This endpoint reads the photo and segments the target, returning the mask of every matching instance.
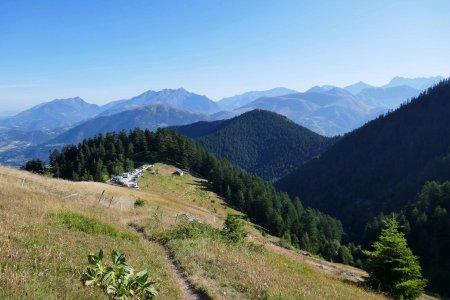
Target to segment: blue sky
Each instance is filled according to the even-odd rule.
[[[450,1],[273,1],[253,0],[158,1],[92,0],[63,1],[43,1],[1,0],[0,8],[0,111],[20,109],[51,99],[79,96],[92,103],[105,103],[109,101],[133,96],[146,90],[183,87],[216,100],[242,92],[284,86],[302,91],[314,85],[330,84],[344,86],[360,80],[376,85],[382,85],[397,75],[408,77],[450,75]]]

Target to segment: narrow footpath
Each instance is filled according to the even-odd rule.
[[[144,238],[148,241],[152,243],[156,243],[164,249],[165,253],[165,257],[167,264],[172,272],[173,278],[178,284],[182,293],[183,299],[188,300],[210,300],[213,299],[209,296],[202,290],[198,288],[191,282],[187,276],[185,271],[176,260],[173,252],[165,245],[156,240],[153,239],[147,235],[144,228],[139,226],[134,223],[127,224],[134,229]]]

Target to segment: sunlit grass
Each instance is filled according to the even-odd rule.
[[[181,292],[170,271],[164,250],[157,243],[146,241],[126,224],[133,222],[147,225],[146,230],[149,235],[159,236],[192,219],[202,222],[211,234],[200,233],[193,236],[169,236],[164,242],[173,252],[176,258],[186,271],[191,281],[216,299],[383,299],[380,295],[367,291],[334,275],[303,263],[296,253],[274,246],[267,237],[262,236],[248,225],[251,243],[233,244],[216,234],[222,227],[227,213],[235,211],[225,206],[221,198],[208,190],[205,181],[187,174],[181,177],[169,175],[173,167],[157,164],[161,171],[157,176],[147,173],[139,179],[141,191],[93,182],[71,182],[47,178],[0,166],[0,299],[107,299],[99,290],[86,288],[81,284],[80,277],[86,266],[88,253],[97,253],[100,248],[109,253],[115,249],[124,252],[129,263],[137,269],[147,269],[160,290],[159,299],[181,299]],[[145,204],[135,206],[137,199]],[[99,197],[104,190],[105,200]]]
[[[139,269],[147,269],[153,279],[157,280],[160,291],[159,299],[182,299],[178,286],[173,280],[171,273],[165,262],[165,254],[160,246],[136,238],[136,234],[120,221],[127,211],[108,207],[98,203],[98,196],[105,185],[93,183],[74,183],[46,178],[14,170],[0,167],[0,299],[107,299],[103,293],[96,289],[87,288],[82,285],[80,278],[87,264],[87,255],[103,249],[107,254],[116,249],[125,253],[130,264]],[[80,191],[81,197],[64,197]]]

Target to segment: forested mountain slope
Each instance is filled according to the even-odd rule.
[[[365,224],[373,217],[381,212],[398,211],[411,201],[426,181],[435,179],[442,180],[450,179],[450,169],[448,161],[443,158],[450,152],[450,80],[445,80],[395,111],[370,122],[364,126],[344,136],[318,158],[310,161],[278,182],[277,187],[293,196],[300,196],[303,202],[340,218],[353,238],[360,238]]]
[[[325,137],[311,131],[297,124],[283,116],[272,112],[261,110],[253,110],[232,119],[212,122],[200,122],[175,128],[179,133],[195,139],[208,150],[214,153],[220,158],[225,159],[249,172],[256,174],[268,180],[272,180],[283,176],[313,157],[323,152],[335,139]]]

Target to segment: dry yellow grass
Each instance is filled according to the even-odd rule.
[[[164,231],[177,225],[182,214],[221,229],[225,217],[228,212],[236,212],[226,207],[220,198],[204,188],[205,182],[188,174],[181,177],[168,175],[172,170],[170,166],[156,165],[162,171],[160,175],[146,174],[139,179],[140,191],[123,188],[107,184],[88,182],[71,182],[43,177],[0,166],[0,298],[87,299],[100,299],[104,296],[97,290],[83,287],[79,278],[86,265],[86,255],[102,248],[108,253],[113,249],[122,250],[132,266],[138,269],[147,268],[161,288],[159,299],[181,299],[180,288],[173,279],[162,247],[141,238],[136,242],[104,235],[93,235],[67,229],[52,218],[51,213],[61,209],[74,211],[108,224],[121,231],[133,232],[126,223],[132,222],[151,224],[151,234]],[[224,243],[210,239],[196,240],[173,240],[169,244],[177,259],[188,272],[190,280],[207,291],[214,299],[253,299],[258,297],[272,299],[384,299],[380,295],[361,289],[338,275],[329,273],[304,263],[294,253],[272,245],[268,239],[249,227],[254,242],[266,246],[263,250]],[[135,208],[134,202],[138,198],[145,199],[146,206]],[[104,191],[107,199],[98,203],[98,196]],[[110,208],[108,199],[113,198]]]
[[[128,214],[132,206],[122,197],[122,211],[119,204],[109,210],[106,206],[97,204],[97,197],[105,187],[109,190],[108,185],[93,183],[76,183],[46,178],[21,171],[0,167],[0,299],[101,299],[106,298],[99,290],[83,287],[79,279],[87,264],[87,254],[103,249],[109,254],[114,248],[123,251],[131,265],[138,269],[148,269],[161,288],[160,299],[180,299],[180,292],[177,285],[172,279],[170,271],[164,263],[165,254],[160,246],[141,240],[136,242],[104,235],[92,235],[68,229],[56,222],[51,213],[61,209],[74,211],[102,221],[122,231],[126,231],[130,229],[121,223],[120,219]],[[66,198],[76,193],[80,194]],[[117,193],[118,197],[123,196]]]
[[[344,281],[338,276],[326,273],[305,264],[300,263],[291,258],[262,249],[236,245],[208,239],[198,240],[179,240],[169,242],[170,248],[174,250],[177,258],[186,269],[196,284],[208,290],[214,299],[355,299],[383,299],[382,296],[367,291],[349,282]]]

